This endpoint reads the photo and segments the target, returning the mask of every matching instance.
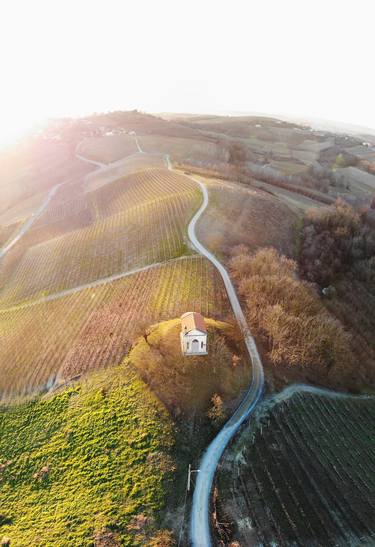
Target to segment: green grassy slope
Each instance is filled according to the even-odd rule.
[[[164,504],[165,485],[172,469],[171,459],[168,453],[172,447],[174,438],[172,422],[164,408],[137,377],[127,364],[92,375],[89,379],[52,396],[17,406],[0,409],[0,537],[9,537],[12,547],[31,545],[78,546],[99,545],[100,532],[104,530],[122,545],[145,545],[157,528],[154,517]],[[143,514],[147,517],[147,531],[134,523],[144,520]]]
[[[185,505],[186,474],[189,463],[197,466],[199,456],[227,414],[231,413],[242,388],[247,387],[250,370],[235,328],[227,323],[207,318],[210,353],[207,357],[181,357],[179,342],[180,321],[175,319],[154,325],[139,339],[121,365],[88,374],[82,380],[49,395],[15,405],[0,406],[0,539],[9,538],[11,547],[38,546],[92,546],[99,547],[121,545],[166,547],[173,544],[171,538],[186,532],[187,512]],[[219,395],[223,404],[215,415],[211,414],[214,393]]]

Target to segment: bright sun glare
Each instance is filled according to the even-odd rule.
[[[2,81],[0,92],[0,144],[13,140],[33,124],[50,117],[83,115],[95,111],[137,108],[151,112],[202,112],[213,113],[254,112],[336,120],[375,128],[375,112],[373,106],[374,85],[370,59],[373,43],[374,0],[344,1],[340,0],[308,2],[270,0],[265,2],[197,0],[175,2],[171,0],[129,2],[88,0],[58,2],[54,0],[3,0],[0,7],[0,54]]]
[[[34,131],[36,127],[36,121],[29,118],[20,116],[20,119],[13,116],[8,119],[3,116],[1,121],[0,138],[0,147],[3,147],[13,143],[19,140],[31,131]]]

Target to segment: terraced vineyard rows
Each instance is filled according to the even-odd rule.
[[[43,229],[48,234],[53,233],[52,224],[39,225],[22,243],[24,249],[14,265],[15,255],[6,257],[0,268],[0,279],[5,286],[0,296],[0,302],[4,305],[59,291],[141,266],[180,256],[186,252],[186,226],[191,215],[198,205],[200,197],[199,192],[192,182],[183,177],[171,174],[167,171],[147,171],[130,178],[125,184],[115,183],[114,187],[89,195],[89,205],[77,202],[78,214],[62,220],[61,215],[57,215],[59,228],[65,224],[74,227],[74,218],[89,225],[70,231],[63,235],[29,247],[37,231]],[[66,215],[76,209],[67,204]],[[89,222],[94,217],[96,221]]]
[[[91,222],[119,212],[137,205],[158,199],[162,196],[169,196],[192,192],[196,189],[194,184],[187,178],[164,169],[147,169],[119,178],[107,185],[99,188],[95,191],[85,192],[81,183],[77,182],[62,186],[53,198],[48,208],[40,218],[35,223],[31,232],[28,236],[28,244],[49,239],[49,234],[59,235],[86,225]]]
[[[88,194],[91,198],[92,206],[97,207],[101,216],[108,216],[131,207],[163,197],[180,195],[185,193],[189,194],[196,191],[196,185],[188,178],[165,169],[148,169],[122,178],[108,186]]]
[[[236,492],[237,508],[236,520],[250,519],[251,527],[255,527],[260,545],[299,546],[323,546],[328,547],[367,544],[374,542],[375,534],[374,514],[375,504],[375,399],[343,399],[297,392],[290,398],[279,403],[263,417],[262,424],[256,428],[250,441],[244,445],[241,462],[233,468],[231,491]],[[235,531],[236,538],[245,545],[252,533],[250,527]],[[225,510],[230,512],[229,504],[224,503]]]
[[[75,195],[71,198],[72,188],[61,187],[50,206],[43,216],[35,224],[35,228],[40,228],[52,223],[57,222],[78,214],[88,208],[96,213],[99,218],[110,216],[131,207],[163,197],[188,193],[195,190],[195,186],[190,179],[165,169],[144,169],[144,170],[121,177],[109,184],[94,191],[84,192],[82,185],[74,185]]]
[[[114,282],[83,290],[73,295],[52,301],[19,306],[12,310],[0,309],[0,334],[2,341],[0,348],[0,393],[3,400],[15,395],[22,396],[53,385],[56,381],[76,375],[91,369],[118,363],[129,348],[141,326],[178,316],[186,310],[195,310],[214,318],[222,319],[228,316],[229,309],[225,292],[220,276],[208,261],[199,257],[187,257],[133,275]]]

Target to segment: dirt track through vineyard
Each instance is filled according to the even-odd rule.
[[[212,263],[219,273],[224,283],[230,303],[243,335],[252,364],[252,380],[249,389],[239,407],[208,447],[200,463],[200,467],[194,492],[190,529],[190,533],[192,544],[197,547],[207,547],[211,545],[211,537],[209,511],[211,493],[214,475],[219,461],[226,447],[241,425],[251,414],[262,395],[264,384],[264,373],[262,363],[257,349],[256,344],[241,308],[237,295],[228,273],[224,267],[213,254],[202,245],[197,238],[195,230],[197,222],[206,209],[209,201],[207,189],[202,182],[191,176],[186,177],[191,180],[199,187],[203,197],[203,202],[191,220],[188,227],[188,234],[191,244],[198,252]],[[171,172],[173,168],[168,153],[165,157],[166,165]],[[137,147],[140,153],[144,153],[140,145],[138,137],[134,134]]]

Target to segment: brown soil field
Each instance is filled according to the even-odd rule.
[[[297,213],[278,198],[258,190],[245,188],[237,184],[210,179],[205,179],[209,193],[209,205],[207,210],[200,220],[198,226],[198,234],[203,243],[211,250],[219,255],[227,255],[234,246],[244,244],[254,250],[266,246],[273,246],[289,256],[293,253],[293,227],[298,218]]]
[[[290,390],[261,404],[250,423],[237,438],[234,444],[226,454],[219,472],[219,493],[217,506],[220,522],[231,522],[231,531],[222,529],[221,539],[226,546],[232,541],[238,541],[240,545],[254,545],[288,547],[292,545],[298,547],[345,547],[349,545],[374,545],[375,529],[373,518],[375,487],[374,462],[374,435],[375,399],[341,398]]]
[[[173,138],[156,135],[150,136],[141,136],[139,139],[141,146],[146,153],[157,153],[170,154],[172,158],[181,159],[187,159],[192,158],[199,161],[211,160],[220,157],[221,152],[219,147],[213,142],[206,140],[179,138]]]
[[[100,137],[90,137],[81,142],[78,148],[78,152],[85,157],[105,163],[110,163],[121,159],[127,156],[137,153],[138,151],[134,138],[127,134],[117,134]]]
[[[24,151],[20,150],[13,157],[10,152],[0,157],[0,214],[15,206],[17,211],[22,207],[22,203],[26,200],[26,208],[29,199],[40,193],[46,194],[50,188],[59,183],[92,171],[93,167],[77,159],[71,146],[64,144],[56,144],[44,142],[31,145]],[[7,222],[13,222],[12,217]]]

